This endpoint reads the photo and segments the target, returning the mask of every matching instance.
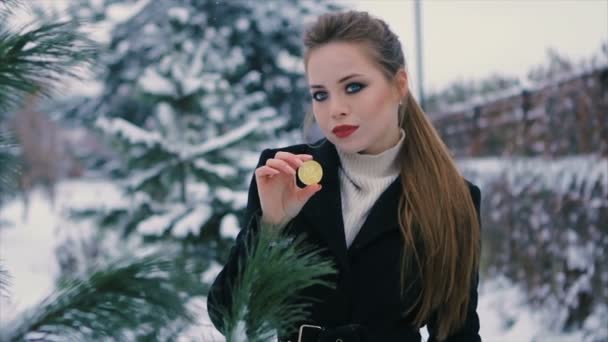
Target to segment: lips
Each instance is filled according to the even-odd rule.
[[[341,125],[336,127],[331,131],[335,134],[335,135],[341,138],[346,137],[350,135],[356,130],[358,129],[358,126],[348,125]]]

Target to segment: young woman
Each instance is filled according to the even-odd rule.
[[[257,229],[285,229],[288,234],[305,234],[307,240],[325,249],[336,265],[335,289],[312,287],[304,295],[318,300],[312,302],[310,321],[304,322],[321,328],[302,328],[309,341],[420,341],[419,327],[427,325],[431,341],[480,341],[478,316],[476,312],[480,237],[479,209],[480,190],[461,176],[447,149],[410,92],[403,53],[399,40],[384,22],[363,12],[351,11],[322,15],[305,33],[305,68],[312,98],[312,113],[325,138],[312,145],[302,144],[263,151],[250,188],[247,215],[250,225],[241,232],[227,264],[214,283],[208,298],[208,308],[214,324],[219,327],[221,323],[217,308],[230,302],[229,282],[235,274],[236,262],[246,234]],[[321,164],[324,174],[321,183],[300,188],[295,181],[297,169],[311,158]],[[279,339],[298,341],[297,334]],[[261,217],[262,227],[257,227],[255,217]]]

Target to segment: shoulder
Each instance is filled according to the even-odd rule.
[[[474,204],[477,209],[479,210],[481,199],[481,191],[479,187],[468,180],[464,179],[469,189],[470,194]]]
[[[469,188],[469,192],[471,193],[471,197],[473,197],[473,201],[477,203],[481,200],[481,191],[478,186],[472,183],[467,179],[465,177],[465,182]]]

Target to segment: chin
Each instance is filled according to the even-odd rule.
[[[360,145],[355,142],[345,143],[340,141],[330,140],[336,147],[336,148],[345,153],[359,153],[365,149],[365,147]]]

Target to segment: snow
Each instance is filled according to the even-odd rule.
[[[148,235],[161,236],[170,224],[183,212],[183,208],[177,206],[171,209],[167,213],[152,215],[147,218],[143,220],[137,225],[136,229],[140,234],[144,235]]]
[[[134,3],[115,3],[107,6],[106,10],[106,14],[109,20],[115,24],[126,21],[139,13],[151,0],[140,0]]]
[[[51,208],[47,199],[39,189],[32,193],[29,218],[23,218],[23,205],[18,199],[5,204],[0,211],[0,218],[12,224],[0,227],[0,259],[13,277],[10,289],[10,299],[0,298],[0,322],[6,321],[26,308],[38,302],[53,290],[55,277],[59,274],[55,253],[61,235],[56,233],[62,228],[57,225],[60,221],[59,216],[63,209],[78,204],[84,207],[98,205],[113,207],[120,206],[124,201],[118,189],[109,182],[98,180],[63,181],[58,187],[55,210]],[[549,321],[554,317],[553,313],[531,308],[525,303],[523,290],[503,279],[482,279],[480,285],[478,311],[481,322],[481,335],[484,341],[539,341],[576,342],[590,340],[577,331],[556,334]],[[200,340],[201,336],[207,341],[225,341],[211,325],[205,309],[206,305],[204,299],[194,304],[196,311],[200,313],[197,324],[186,331],[179,341]],[[588,331],[597,331],[600,336],[608,336],[607,328],[599,318],[606,317],[607,308],[600,305],[584,324]],[[236,216],[227,216],[222,223],[222,236],[232,236],[237,232],[229,227],[236,227]],[[216,262],[205,272],[203,281],[208,283],[212,281],[221,268]],[[200,207],[201,212],[192,215],[199,218],[204,216],[204,209]],[[422,334],[428,335],[423,327]],[[586,286],[582,281],[578,286]]]
[[[252,119],[237,128],[233,129],[222,135],[211,138],[203,143],[194,145],[185,145],[182,143],[177,143],[173,144],[163,139],[159,133],[155,131],[148,132],[120,118],[109,119],[101,117],[96,120],[96,125],[108,135],[117,137],[128,141],[131,145],[140,144],[151,147],[157,144],[163,149],[171,154],[177,155],[180,160],[192,160],[205,154],[222,149],[232,144],[237,143],[260,127],[260,122],[256,119]],[[209,171],[223,177],[233,175],[235,171],[232,166],[219,164],[212,164],[201,158],[197,158],[194,163],[196,167]],[[131,180],[131,184],[135,186],[148,179],[157,175],[166,167],[171,166],[169,161],[160,164],[142,174],[135,177]],[[262,111],[257,114],[263,116],[268,115],[267,111]]]
[[[240,31],[246,31],[250,26],[250,21],[246,18],[238,18],[236,22],[236,28]]]
[[[202,155],[219,149],[241,140],[246,136],[251,133],[259,126],[259,122],[256,120],[252,120],[237,128],[233,129],[224,135],[217,137],[197,146],[182,150],[180,154],[185,161],[191,159],[195,156]]]
[[[604,193],[608,193],[608,159],[594,154],[565,157],[557,159],[548,159],[541,157],[528,158],[508,157],[500,158],[496,157],[480,158],[463,158],[456,161],[459,166],[464,173],[470,172],[483,174],[479,181],[491,181],[494,177],[505,174],[513,186],[521,186],[528,185],[524,182],[514,182],[525,174],[527,179],[538,187],[543,186],[559,191],[564,194],[572,192],[571,183],[574,182],[576,190],[580,190],[582,196],[591,197],[596,179],[602,185]],[[556,189],[555,184],[560,184]],[[483,184],[479,184],[483,189]]]
[[[145,69],[143,74],[138,81],[138,86],[142,88],[145,91],[151,94],[159,95],[174,96],[176,93],[175,86],[171,82],[171,80],[159,74],[155,67],[149,67]]]
[[[196,321],[194,325],[190,327],[177,338],[177,342],[225,342],[226,340],[213,326],[207,313],[206,308],[206,298],[198,298],[189,302],[188,305],[196,315],[195,314]]]
[[[57,184],[57,194],[54,207],[50,205],[49,200],[40,188],[35,188],[30,195],[29,216],[24,216],[24,206],[22,200],[16,199],[0,207],[0,222],[9,224],[0,225],[0,260],[11,276],[11,284],[9,288],[9,298],[0,296],[0,323],[9,320],[18,313],[40,301],[54,289],[54,282],[59,273],[59,267],[55,253],[55,249],[61,240],[73,234],[86,234],[86,227],[74,232],[67,232],[66,223],[61,216],[65,208],[90,207],[96,205],[106,206],[110,204],[119,205],[122,201],[119,191],[116,187],[106,182],[91,179],[86,182],[77,181]]]
[[[200,227],[210,218],[212,214],[212,209],[205,205],[200,204],[184,217],[179,220],[175,225],[171,231],[172,235],[178,238],[183,238],[190,234],[194,235],[198,234]]]
[[[149,169],[140,171],[129,176],[124,182],[127,187],[131,189],[137,188],[147,181],[158,176],[162,173],[164,169],[171,166],[171,162],[163,162],[155,165]]]
[[[221,75],[209,73],[210,74],[204,74],[200,76],[201,83],[204,90],[209,93],[212,94],[217,91],[217,87],[218,89],[222,83],[223,84]]]
[[[216,164],[212,164],[208,162],[202,158],[198,158],[193,162],[194,166],[202,170],[206,170],[207,171],[215,174],[220,177],[231,177],[236,175],[236,169],[232,166],[228,165]]]
[[[500,342],[523,341],[545,341],[568,342],[578,342],[586,340],[581,331],[574,331],[570,333],[556,333],[548,319],[555,314],[542,309],[532,309],[525,302],[524,291],[505,279],[499,278],[483,281],[484,285],[480,287],[478,309],[481,325],[479,330],[483,340]]]
[[[189,61],[184,60],[180,63],[175,62],[173,58],[169,60],[172,63],[171,68],[171,73],[172,79],[180,84],[182,96],[193,94],[200,89],[206,89],[206,83],[210,82],[214,83],[216,78],[221,76],[217,75],[213,75],[213,78],[200,77],[204,76],[203,69],[205,65],[204,62],[204,53],[209,50],[209,41],[203,40],[198,46]],[[184,45],[184,49],[192,48],[193,43],[191,41],[187,41]],[[186,58],[184,55],[182,59]]]
[[[224,187],[218,187],[215,191],[216,197],[221,201],[225,203],[232,203],[232,208],[237,210],[245,207],[247,203],[247,191],[237,191]]]
[[[215,261],[212,261],[210,265],[206,271],[202,274],[201,280],[203,283],[210,284],[213,282],[222,269],[224,267]]]
[[[0,226],[0,260],[11,276],[8,297],[0,296],[0,326],[8,322],[28,308],[38,303],[53,291],[59,272],[55,249],[69,233],[64,231],[66,220],[62,216],[67,208],[120,207],[124,202],[120,189],[108,181],[89,179],[65,181],[57,185],[57,196],[54,209],[51,205],[41,189],[35,189],[31,195],[30,216],[23,218],[24,208],[21,200],[13,200],[0,208],[0,219],[5,225]],[[215,341],[226,341],[212,325],[206,311],[206,300],[203,298],[188,304],[197,314],[197,322],[180,336],[179,341]],[[208,278],[215,277],[221,267],[217,264],[209,269]]]
[[[173,108],[167,102],[161,102],[156,105],[156,114],[160,123],[164,127],[160,128],[168,131],[167,134],[169,137],[173,137],[177,136],[176,128],[172,130],[169,128],[175,128],[175,123],[176,119],[175,114]]]
[[[13,314],[33,305],[42,299],[46,293],[50,293],[54,286],[54,279],[60,270],[53,251],[56,246],[55,238],[57,227],[57,218],[55,212],[41,191],[37,190],[31,194],[30,217],[23,219],[24,204],[16,200],[8,204],[0,210],[1,220],[13,223],[12,225],[0,227],[0,259],[3,265],[11,276],[11,284],[9,288],[10,302],[5,302],[6,298],[0,296],[0,322],[11,319]]]
[[[236,237],[240,231],[239,226],[240,226],[237,217],[233,214],[229,214],[224,216],[221,222],[220,229],[220,235],[225,238],[229,238],[236,239]]]
[[[218,123],[223,122],[224,122],[224,117],[223,110],[222,112],[219,108],[213,107],[207,112],[207,116],[213,121]]]
[[[304,73],[304,64],[302,59],[289,53],[289,52],[285,50],[281,50],[277,57],[277,65],[284,70],[289,72],[300,73]]]
[[[194,93],[203,87],[203,81],[201,78],[191,75],[192,76],[187,76],[182,79],[182,94],[185,95],[189,95]]]
[[[245,87],[250,85],[259,83],[261,80],[261,76],[262,76],[260,72],[256,70],[250,70],[242,79],[241,81]]]
[[[169,18],[176,20],[182,24],[184,24],[188,21],[189,15],[188,9],[183,7],[173,7],[168,10],[168,14]]]
[[[237,342],[247,342],[248,340],[246,332],[246,324],[243,320],[239,320],[231,333],[232,339],[232,341]]]
[[[208,199],[209,193],[210,192],[209,185],[205,183],[192,183],[187,185],[187,198],[191,199],[192,203],[198,203]]]
[[[126,139],[132,144],[138,144],[140,143],[150,147],[160,143],[162,138],[157,132],[148,132],[136,126],[121,118],[117,118],[109,119],[104,117],[100,117],[95,121],[96,126],[103,130],[107,134],[110,136],[117,136]]]

